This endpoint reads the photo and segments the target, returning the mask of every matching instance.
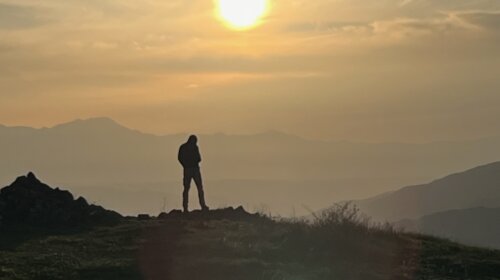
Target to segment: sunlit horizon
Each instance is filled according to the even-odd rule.
[[[268,1],[268,10],[262,15],[262,3],[249,9],[228,5],[226,21],[221,19],[215,0],[175,1],[133,1],[73,2],[62,5],[59,1],[0,0],[0,58],[1,68],[0,123],[8,125],[47,126],[75,119],[106,115],[130,127],[157,134],[191,131],[237,133],[277,130],[314,139],[342,139],[371,142],[422,142],[463,140],[486,137],[498,130],[500,117],[498,88],[500,84],[499,28],[500,2],[496,1],[366,1]],[[249,25],[246,29],[231,29],[231,20],[235,26]]]

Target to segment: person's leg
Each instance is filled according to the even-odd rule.
[[[189,192],[192,176],[192,171],[191,173],[188,169],[184,169],[183,186],[184,186],[183,195],[183,209],[185,213],[186,211],[187,213],[188,209]]]
[[[193,175],[193,178],[197,187],[199,200],[200,205],[203,210],[208,210],[208,208],[205,202],[203,186],[202,180],[201,173],[199,169],[196,169]]]

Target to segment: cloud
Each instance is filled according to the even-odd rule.
[[[464,12],[457,14],[457,16],[471,24],[483,28],[487,30],[496,31],[500,31],[500,11],[498,12]]]
[[[43,15],[40,10],[29,6],[23,6],[7,4],[0,3],[0,29],[22,29],[36,27],[46,24],[51,21]]]
[[[444,105],[455,102],[458,108],[468,96],[482,95],[476,108],[500,104],[495,100],[478,104],[498,87],[498,35],[499,25],[498,0],[383,0],[273,0],[273,9],[266,22],[256,29],[241,33],[226,30],[213,16],[212,1],[200,0],[141,1],[131,0],[0,0],[0,41],[0,87],[4,90],[0,98],[0,110],[15,115],[15,104],[33,104],[28,112],[42,112],[36,107],[41,104],[70,118],[83,111],[95,115],[98,107],[101,112],[128,110],[141,114],[140,105],[158,106],[158,116],[162,115],[167,105],[184,109],[197,104],[201,115],[211,111],[209,106],[218,106],[222,118],[233,117],[235,123],[246,117],[230,109],[246,107],[259,112],[260,119],[274,114],[286,116],[277,125],[292,128],[294,119],[313,130],[322,119],[333,120],[323,124],[324,131],[337,131],[335,127],[351,122],[362,128],[366,120],[354,120],[349,112],[364,113],[369,110],[385,115],[389,106],[398,112],[396,119],[403,120],[414,109],[414,114],[430,115]],[[331,112],[344,112],[346,118],[336,122]],[[267,122],[256,122],[252,115],[247,117],[249,126]],[[215,121],[209,124],[211,130],[220,130]],[[459,112],[449,107],[443,114]],[[267,108],[268,116],[262,113],[261,107]],[[422,100],[419,107],[414,105],[416,99]],[[437,108],[428,105],[437,100]]]
[[[354,22],[332,21],[316,21],[312,22],[307,22],[293,23],[286,27],[285,30],[291,32],[300,32],[304,33],[313,32],[319,32],[321,33],[326,32],[330,32],[338,30],[345,28],[364,26],[368,24],[368,22]]]
[[[191,84],[190,84],[186,86],[186,88],[191,89],[196,89],[200,88],[200,85],[195,83]]]
[[[434,14],[442,12],[459,11],[468,11],[477,10],[492,11],[500,9],[500,1],[494,0],[399,0],[401,5],[400,6],[400,13],[404,13],[408,16],[423,17],[431,16]]]
[[[0,55],[4,53],[10,52],[15,49],[11,44],[4,42],[0,42]]]
[[[92,47],[96,49],[103,50],[107,50],[114,49],[118,46],[114,43],[112,43],[101,41],[97,41],[93,43],[92,42]]]
[[[468,27],[458,20],[456,18],[453,14],[448,14],[441,17],[426,19],[404,18],[394,19],[396,20],[376,21],[371,24],[373,34],[378,34],[387,35],[391,37],[404,38],[414,38],[420,36],[425,36],[444,35],[456,32],[467,31]]]
[[[479,49],[483,45],[498,41],[496,32],[500,30],[500,12],[454,11],[437,13],[433,16],[421,17],[401,17],[385,19],[379,19],[367,22],[354,22],[322,21],[295,23],[287,29],[290,33],[290,37],[300,38],[300,36],[308,40],[298,41],[297,46],[301,46],[307,53],[330,52],[335,51],[343,54],[365,52],[369,52],[381,47],[399,47],[399,52],[406,47],[413,48],[426,46],[431,50],[436,48],[436,43],[443,45],[452,45],[459,42],[459,46],[454,46],[452,51],[460,51],[475,46]],[[304,47],[306,43],[310,47]]]

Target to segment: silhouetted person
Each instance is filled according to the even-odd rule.
[[[198,190],[199,201],[201,208],[205,211],[209,209],[205,204],[204,193],[201,174],[199,164],[201,161],[201,157],[197,143],[197,138],[195,135],[191,135],[186,143],[182,144],[179,149],[178,155],[178,159],[184,169],[184,174],[183,183],[184,187],[183,196],[183,206],[184,212],[188,212],[189,191],[192,179],[194,180]]]

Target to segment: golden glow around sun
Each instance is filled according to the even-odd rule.
[[[248,29],[254,27],[259,24],[260,19],[264,16],[268,9],[269,4],[269,0],[216,0],[218,15],[229,27],[234,29],[241,30]]]

